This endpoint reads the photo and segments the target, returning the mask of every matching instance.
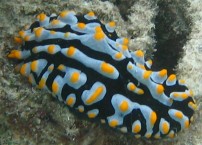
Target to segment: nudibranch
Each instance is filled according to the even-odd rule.
[[[111,128],[115,128],[125,133],[129,133],[133,135],[137,138],[142,137],[149,138],[174,137],[178,131],[188,127],[193,119],[194,111],[198,108],[194,100],[192,91],[188,89],[184,81],[177,79],[175,74],[168,74],[166,69],[155,71],[151,71],[152,61],[144,59],[144,54],[142,50],[132,51],[128,49],[129,40],[126,38],[120,38],[115,31],[115,22],[113,21],[106,24],[101,23],[92,11],[84,15],[79,15],[72,11],[62,11],[59,15],[53,14],[48,16],[43,13],[39,14],[36,21],[27,30],[19,31],[19,36],[15,37],[15,41],[20,44],[21,50],[12,50],[8,55],[9,58],[17,59],[20,63],[15,67],[23,76],[27,77],[30,83],[40,89],[44,89],[49,91],[60,101],[79,112],[85,114],[88,118],[96,120],[106,124]]]

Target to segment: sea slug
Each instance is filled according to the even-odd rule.
[[[115,128],[123,132],[133,134],[136,138],[143,137],[149,138],[174,137],[177,132],[188,127],[193,119],[193,114],[197,107],[193,97],[192,91],[187,88],[184,80],[177,80],[175,74],[168,75],[167,70],[151,71],[152,60],[145,60],[143,50],[132,51],[128,49],[129,39],[118,37],[115,31],[115,22],[111,22],[104,24],[99,21],[92,11],[84,15],[78,15],[71,11],[64,11],[57,15],[53,14],[48,16],[43,13],[39,14],[36,21],[27,30],[19,32],[19,36],[15,37],[15,41],[21,45],[21,50],[12,50],[8,55],[9,58],[17,59],[19,63],[16,68],[22,75],[27,77],[30,83],[40,89],[45,89],[52,93],[58,100],[66,104],[68,107],[73,108],[79,112],[86,114],[87,117],[105,123],[112,128]]]

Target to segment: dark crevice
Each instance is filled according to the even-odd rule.
[[[168,72],[173,73],[176,71],[174,69],[178,63],[178,61],[182,56],[183,51],[183,47],[187,40],[187,36],[188,36],[191,30],[190,26],[190,22],[189,18],[186,17],[185,8],[189,6],[189,3],[186,1],[178,1],[180,2],[173,1],[167,2],[167,0],[161,0],[158,2],[159,10],[158,14],[155,20],[155,34],[157,43],[155,49],[157,50],[154,54],[153,60],[153,64],[152,69],[157,70],[163,69],[164,68],[168,69]]]
[[[113,3],[113,4],[117,6],[120,12],[120,14],[123,20],[127,21],[128,19],[128,15],[130,14],[130,10],[131,6],[133,6],[135,2],[136,1],[128,0],[116,0],[111,2]],[[108,0],[100,0],[104,2],[105,1],[110,1]]]
[[[120,0],[116,0],[115,5],[117,5],[118,8],[120,12],[121,17],[122,15],[123,20],[127,21],[128,20],[128,16],[130,13],[130,11],[129,11],[132,5],[133,6],[135,2],[136,1],[132,1]]]

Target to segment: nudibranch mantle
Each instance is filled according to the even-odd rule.
[[[145,60],[143,50],[131,51],[128,48],[129,39],[118,37],[115,31],[115,22],[111,22],[104,24],[99,21],[93,12],[83,15],[77,15],[72,11],[63,11],[58,16],[54,14],[49,16],[42,13],[37,16],[38,20],[33,23],[28,30],[20,31],[18,37],[15,37],[15,41],[21,45],[21,50],[12,50],[8,55],[9,58],[19,59],[19,63],[16,68],[22,75],[27,77],[30,83],[40,89],[44,89],[49,91],[60,101],[66,104],[67,106],[85,114],[89,118],[101,121],[111,127],[118,129],[123,132],[133,134],[136,138],[143,137],[149,138],[174,137],[177,132],[188,127],[193,119],[193,114],[197,107],[194,100],[192,91],[187,88],[183,80],[177,80],[174,74],[168,75],[167,70],[155,71],[151,70],[152,60]]]

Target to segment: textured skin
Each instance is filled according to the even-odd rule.
[[[15,38],[16,42],[22,44],[21,51],[13,50],[7,57],[19,59],[20,63],[17,67],[21,74],[28,77],[30,82],[40,88],[49,90],[56,97],[61,101],[67,104],[70,108],[74,108],[80,112],[84,113],[90,118],[97,119],[113,128],[117,128],[124,132],[128,132],[134,134],[137,138],[141,136],[148,137],[158,138],[166,136],[174,137],[175,133],[189,126],[196,106],[192,97],[192,93],[186,86],[183,81],[176,80],[175,75],[167,76],[167,71],[163,70],[158,72],[153,72],[150,70],[151,66],[151,61],[145,62],[143,51],[138,51],[132,52],[127,49],[128,40],[119,38],[114,30],[114,22],[106,24],[101,23],[92,12],[85,15],[76,15],[72,12],[68,12],[64,11],[58,16],[53,15],[49,17],[43,14],[38,15],[38,20],[31,25],[29,30],[19,32],[19,37]],[[130,91],[129,82],[133,83],[137,87],[136,91]],[[114,53],[118,53],[116,58]],[[90,94],[86,93],[90,89]],[[91,96],[91,101],[87,99]],[[60,22],[53,20],[58,19]]]

